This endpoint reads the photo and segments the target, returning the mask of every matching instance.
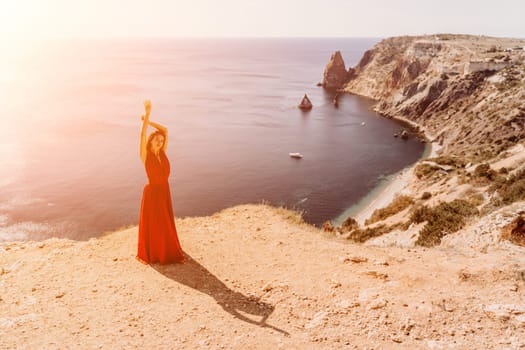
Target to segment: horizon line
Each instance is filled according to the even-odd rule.
[[[487,34],[456,33],[448,32],[440,32],[438,33],[404,34],[382,35],[301,35],[280,36],[274,35],[252,35],[248,36],[242,35],[190,35],[186,36],[178,35],[165,35],[123,36],[119,35],[107,36],[87,36],[83,35],[73,36],[26,37],[21,39],[36,40],[52,40],[75,39],[90,39],[88,40],[105,39],[109,40],[118,39],[380,39],[398,37],[436,36],[437,35],[450,35],[499,38],[504,39],[525,39],[525,37],[513,36],[499,36]]]

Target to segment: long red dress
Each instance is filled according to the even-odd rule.
[[[169,185],[168,180],[170,173],[170,164],[168,158],[162,150],[160,152],[160,161],[152,152],[148,150],[145,163],[145,167],[149,182],[144,188],[141,205],[139,223],[138,246],[138,251],[137,258],[146,263],[153,263],[157,262],[164,264],[175,262],[184,262],[184,256],[178,238],[175,224]]]

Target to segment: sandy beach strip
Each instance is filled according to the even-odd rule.
[[[348,209],[334,220],[334,225],[339,225],[349,217],[353,217],[360,225],[364,225],[365,220],[369,218],[375,210],[385,207],[398,195],[409,193],[409,187],[413,180],[414,175],[413,171],[416,165],[421,161],[430,158],[436,157],[441,146],[435,142],[431,142],[435,139],[434,135],[429,134],[426,130],[414,122],[402,117],[395,117],[395,119],[407,124],[416,129],[421,130],[427,141],[428,146],[420,160],[412,165],[388,177],[384,180],[365,197],[356,204]]]

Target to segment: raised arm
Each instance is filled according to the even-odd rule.
[[[142,124],[140,136],[140,157],[143,163],[145,162],[147,153],[147,136],[146,138],[148,123],[149,125],[149,118],[151,110],[151,103],[148,99],[144,102],[145,110],[145,114],[141,116],[142,120]]]
[[[155,122],[151,121],[148,121],[149,125],[153,126],[155,128],[163,133],[165,137],[163,147],[162,149],[165,153],[167,149],[168,139],[168,129],[164,126]]]

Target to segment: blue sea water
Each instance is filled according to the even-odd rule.
[[[316,86],[332,53],[339,49],[348,67],[357,64],[364,51],[373,46],[379,39],[355,38],[298,38],[293,39],[164,39],[56,41],[37,46],[17,56],[0,59],[0,100],[4,137],[0,139],[0,240],[60,238],[86,239],[124,226],[137,224],[143,186],[147,180],[139,155],[139,133],[143,99],[151,99],[153,104],[151,119],[167,126],[170,133],[168,153],[172,168],[170,182],[176,217],[207,215],[237,204],[267,202],[303,211],[305,220],[316,225],[336,217],[363,198],[386,177],[419,160],[425,146],[413,138],[405,142],[392,136],[403,127],[398,123],[371,112],[372,100],[344,94],[337,109],[332,104],[332,94]],[[315,107],[305,114],[296,107],[306,92]],[[289,157],[289,152],[300,152],[304,157],[300,160]]]

